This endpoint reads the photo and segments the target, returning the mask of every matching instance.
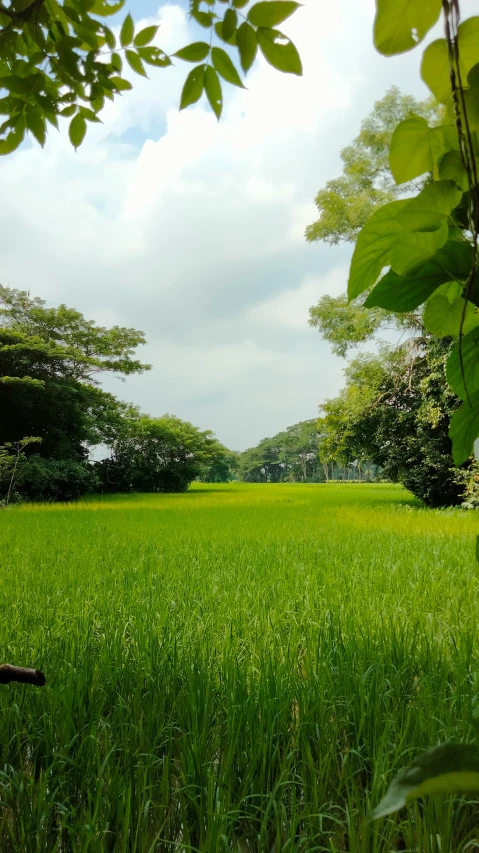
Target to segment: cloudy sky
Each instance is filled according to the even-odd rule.
[[[240,450],[298,421],[316,416],[319,403],[342,387],[342,363],[308,324],[308,307],[326,293],[338,294],[345,288],[350,248],[306,244],[304,227],[315,218],[313,199],[317,190],[340,171],[339,150],[358,133],[360,121],[392,84],[423,98],[426,94],[417,74],[421,50],[388,60],[376,54],[372,46],[373,0],[304,0],[305,5],[282,27],[295,42],[305,65],[303,78],[277,74],[260,60],[248,76],[248,91],[228,89],[223,117],[219,125],[203,101],[179,115],[178,106],[182,82],[191,67],[181,63],[170,69],[152,69],[149,81],[135,76],[133,90],[104,110],[104,125],[90,125],[86,141],[76,154],[70,146],[65,132],[51,131],[45,149],[29,144],[0,162],[0,282],[10,287],[29,290],[53,305],[63,302],[102,324],[134,326],[145,331],[148,342],[139,355],[154,368],[123,383],[111,376],[104,386],[156,416],[169,412],[215,432],[227,446]],[[128,7],[137,22],[161,24],[156,43],[170,53],[197,37],[188,20],[184,1],[159,5],[157,0],[130,0]]]

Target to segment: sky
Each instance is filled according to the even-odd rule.
[[[148,343],[138,354],[153,370],[124,380],[108,376],[103,387],[155,417],[170,412],[204,429],[212,429],[228,447],[241,450],[301,420],[316,417],[320,403],[341,389],[343,361],[331,353],[329,345],[308,324],[308,308],[324,294],[338,295],[345,290],[352,247],[305,243],[304,228],[317,217],[313,201],[318,189],[341,172],[340,150],[356,136],[361,121],[392,84],[421,98],[428,94],[419,77],[420,49],[390,60],[377,55],[372,45],[373,0],[304,0],[304,6],[281,27],[300,49],[304,76],[281,75],[260,59],[248,75],[245,91],[225,85],[225,108],[219,124],[204,100],[180,114],[178,108],[182,84],[191,66],[180,62],[170,69],[152,69],[148,80],[132,75],[133,89],[104,109],[102,125],[91,125],[82,147],[75,153],[68,141],[66,120],[60,134],[51,128],[45,149],[30,143],[0,162],[0,282],[43,298],[49,305],[68,304],[102,325],[132,326],[145,332]],[[155,43],[170,53],[199,37],[189,22],[185,3],[131,0],[127,6],[138,26],[160,23]]]

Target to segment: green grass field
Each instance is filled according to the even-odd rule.
[[[41,667],[49,681],[43,690],[16,685],[0,688],[0,853],[79,853],[179,851],[359,851],[462,851],[479,849],[479,811],[476,804],[461,798],[425,800],[373,825],[366,821],[370,806],[377,804],[395,772],[422,749],[448,739],[472,737],[470,724],[479,696],[478,660],[479,568],[474,559],[474,541],[479,525],[474,512],[422,510],[401,488],[392,486],[237,485],[194,488],[184,495],[110,497],[68,506],[24,506],[0,512],[1,657],[7,662]]]

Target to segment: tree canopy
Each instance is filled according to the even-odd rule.
[[[124,70],[146,77],[148,67],[166,68],[178,60],[195,65],[186,78],[181,95],[180,110],[196,103],[204,93],[215,115],[220,118],[223,106],[223,82],[243,88],[242,73],[246,74],[253,64],[259,49],[269,64],[281,72],[302,75],[302,66],[298,52],[291,40],[277,29],[301,5],[291,0],[270,0],[249,5],[249,0],[220,0],[225,11],[219,16],[214,0],[189,0],[190,17],[206,31],[205,40],[192,43],[169,55],[155,42],[159,26],[148,26],[137,32],[131,13],[125,17],[117,33],[106,21],[122,11],[126,0],[4,0],[0,5],[0,95],[0,115],[7,116],[0,126],[0,154],[6,155],[18,148],[27,132],[42,146],[46,143],[48,125],[58,128],[58,119],[69,119],[69,139],[76,149],[86,136],[88,123],[98,122],[106,99],[113,100],[133,87]],[[240,71],[231,57],[232,53],[240,64]]]

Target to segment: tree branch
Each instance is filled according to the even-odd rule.
[[[39,11],[39,10],[46,0],[34,0],[24,9],[17,12],[11,8],[7,8],[2,4],[0,4],[0,12],[9,17],[14,24],[22,24],[29,19],[29,18],[35,11]]]
[[[47,680],[44,674],[40,670],[20,667],[6,664],[0,666],[0,684],[7,684],[11,682],[16,682],[28,684],[31,684],[38,687],[44,686]]]

